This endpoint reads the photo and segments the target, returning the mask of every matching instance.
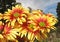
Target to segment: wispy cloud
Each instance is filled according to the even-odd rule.
[[[30,7],[34,9],[43,9],[47,6],[54,3],[60,2],[60,0],[18,0],[16,1],[21,3],[26,7]]]
[[[45,12],[51,12],[55,14],[56,16],[56,11],[55,7],[57,6],[53,7],[50,7],[55,5],[58,3],[59,1],[60,3],[60,0],[17,0],[17,2],[19,2],[23,4],[23,6],[27,7],[31,7],[33,9],[40,9],[44,11]],[[50,10],[48,9],[51,8]],[[53,10],[53,11],[52,12],[52,10]],[[53,5],[53,4],[54,4],[54,5]]]

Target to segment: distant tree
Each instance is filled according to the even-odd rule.
[[[57,34],[60,35],[60,2],[58,2],[56,12],[57,12],[57,16],[58,22],[56,25],[57,29]],[[58,37],[60,37],[59,35]]]
[[[12,9],[10,8],[15,5],[16,1],[17,0],[0,0],[0,13],[4,13],[8,8]]]
[[[58,19],[60,22],[60,1],[57,6],[56,12],[57,12]]]

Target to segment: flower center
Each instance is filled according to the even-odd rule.
[[[39,26],[44,27],[45,25],[45,23],[44,22],[40,22],[39,25]]]
[[[34,25],[32,24],[30,24],[30,28],[33,29],[34,29]]]
[[[30,26],[32,29],[34,25],[32,24],[30,24]]]
[[[14,16],[14,17],[18,17],[19,15],[19,13],[15,13]]]

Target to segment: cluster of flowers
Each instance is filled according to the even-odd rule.
[[[57,22],[57,18],[56,20],[55,16],[50,13],[46,14],[44,13],[40,10],[31,10],[31,13],[30,10],[27,8],[25,8],[21,5],[16,5],[14,8],[12,5],[12,9],[8,9],[8,11],[7,11],[3,14],[0,13],[0,40],[4,39],[7,40],[16,40],[17,36],[21,37],[19,38],[25,37],[32,42],[36,39],[39,40],[47,38],[47,33],[49,33],[52,28],[54,31],[55,27],[54,26]]]

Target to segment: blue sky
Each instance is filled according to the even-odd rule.
[[[57,5],[57,3],[56,3],[49,5],[44,8],[46,9],[43,9],[45,13],[49,13],[49,12],[54,14],[56,16],[57,15],[56,11]]]
[[[60,0],[17,0],[17,2],[23,3],[21,4],[25,7],[31,7],[33,9],[40,9],[44,11],[46,13],[50,12],[54,14],[55,16],[56,14],[57,3],[60,2]]]

